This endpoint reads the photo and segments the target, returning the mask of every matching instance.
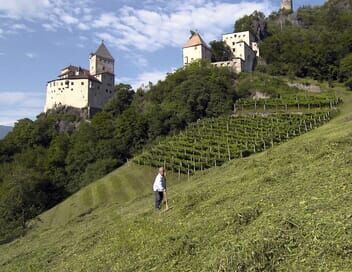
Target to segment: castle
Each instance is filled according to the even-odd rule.
[[[115,77],[114,72],[114,59],[102,41],[95,53],[90,54],[89,60],[90,64],[89,70],[76,66],[71,65],[62,69],[58,78],[48,82],[46,88],[46,101],[44,111],[64,107],[69,107],[87,110],[88,117],[93,115],[98,111],[102,109],[104,105],[112,96],[114,92]],[[245,31],[226,34],[222,35],[222,40],[231,50],[231,55],[229,61],[213,62],[212,65],[219,67],[230,67],[235,73],[246,72],[252,72],[260,54],[258,45],[254,36],[250,31]],[[192,35],[183,47],[183,65],[185,66],[194,61],[202,59],[211,61],[212,53],[210,48],[202,38],[199,33],[192,32]],[[281,10],[293,11],[292,0],[281,0]]]
[[[245,72],[249,72],[253,71],[256,60],[256,58],[260,56],[258,44],[256,43],[255,38],[250,31],[245,31],[243,32],[238,32],[234,33],[224,34],[222,38],[223,42],[231,49],[232,54],[231,59],[227,61],[217,62],[213,62],[212,64],[218,67],[229,67],[233,69],[236,73]],[[211,50],[204,40],[202,38],[199,33],[193,32],[191,36],[184,46],[183,49],[183,62],[184,66],[196,60],[202,59],[211,61]]]
[[[282,10],[291,11],[289,12],[293,11],[293,4],[292,0],[281,0],[281,10]]]
[[[90,64],[89,70],[83,69],[83,68],[71,65],[62,69],[58,78],[47,83],[46,92],[46,102],[44,111],[47,112],[49,110],[65,106],[82,109],[87,109],[88,115],[89,116],[100,110],[109,99],[110,99],[114,92],[115,77],[114,72],[114,59],[102,41],[95,53],[90,54],[89,60]]]

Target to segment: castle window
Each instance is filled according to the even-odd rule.
[[[81,85],[84,85],[84,82],[81,82]]]
[[[195,46],[194,49],[197,50],[197,46]]]
[[[63,82],[61,82],[61,86],[63,86]]]
[[[108,93],[108,89],[106,89],[106,93]]]
[[[231,43],[234,45],[235,45],[235,42]]]
[[[235,52],[235,48],[234,47],[233,52]]]
[[[74,82],[72,80],[71,85],[74,85]]]
[[[71,91],[73,91],[73,88],[71,88]]]

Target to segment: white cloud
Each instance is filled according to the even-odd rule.
[[[259,9],[267,14],[274,9],[269,0],[245,1],[234,3],[228,1],[212,0],[182,0],[174,1],[158,0],[134,1],[121,0],[119,9],[106,11],[101,6],[93,5],[93,0],[12,0],[0,0],[0,16],[6,16],[14,20],[19,19],[30,21],[38,20],[44,29],[48,31],[55,31],[59,29],[87,31],[95,28],[95,36],[106,41],[116,48],[128,51],[136,50],[153,52],[166,47],[181,47],[187,39],[190,29],[198,30],[207,41],[220,38],[222,33],[230,30],[236,19]],[[17,30],[25,30],[26,24],[16,23]],[[139,6],[133,9],[132,5]],[[0,31],[0,37],[4,35]]]
[[[116,13],[103,13],[94,21],[93,26],[98,29],[105,29],[108,27],[112,30],[108,32],[97,32],[97,36],[106,40],[119,49],[130,50],[137,49],[143,51],[155,51],[166,46],[180,47],[187,39],[190,29],[198,30],[204,37],[207,41],[219,38],[223,32],[227,30],[234,24],[235,20],[256,10],[260,10],[268,14],[273,9],[270,3],[266,0],[259,2],[251,2],[229,3],[210,0],[192,0],[179,2],[173,1],[164,9],[159,10],[135,9],[131,7],[124,7]]]
[[[28,0],[18,1],[0,0],[0,13],[2,13],[6,16],[11,18],[15,18],[17,19],[25,17],[28,18],[34,18],[43,17],[45,13],[46,9],[50,8],[50,1],[48,0]]]
[[[0,97],[2,98],[0,101],[0,125],[14,125],[15,121],[23,118],[33,118],[43,111],[43,107],[45,100],[44,93],[30,92],[10,92],[0,91]]]
[[[29,30],[29,29],[26,25],[22,24],[14,24],[13,26],[12,24],[12,29],[17,30]]]
[[[80,21],[76,18],[72,16],[67,14],[63,14],[61,17],[62,21],[67,24],[75,24],[79,22]]]
[[[144,72],[139,75],[135,78],[126,77],[116,78],[117,85],[119,83],[124,83],[129,84],[133,87],[134,91],[140,87],[147,87],[149,84],[149,82],[156,84],[159,80],[163,80],[165,79],[168,72],[166,71],[159,71],[155,70],[155,71]]]
[[[87,23],[92,18],[91,15],[92,10],[88,6],[91,0],[77,0],[73,1],[69,0],[4,0],[0,0],[0,18],[6,18],[8,22],[17,24],[16,27],[8,27],[13,30],[28,30],[25,24],[15,23],[18,21],[26,21],[32,23],[38,21],[46,31],[53,31],[64,28],[65,29],[72,30],[72,26],[73,26],[81,30],[89,30]]]
[[[31,52],[27,52],[26,54],[25,52],[25,56],[26,56],[31,59],[37,58],[36,57],[37,55],[36,54]]]

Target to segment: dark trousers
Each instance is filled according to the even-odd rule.
[[[161,209],[163,198],[163,192],[159,192],[158,191],[154,192],[155,194],[155,208],[157,209]]]

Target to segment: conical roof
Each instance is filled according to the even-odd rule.
[[[202,38],[199,33],[193,33],[192,35],[183,47],[184,48],[192,47],[195,46],[202,45],[208,48],[210,48],[209,47],[205,41]]]
[[[106,47],[103,41],[102,42],[94,54],[103,58],[111,60],[115,60],[114,59]]]

